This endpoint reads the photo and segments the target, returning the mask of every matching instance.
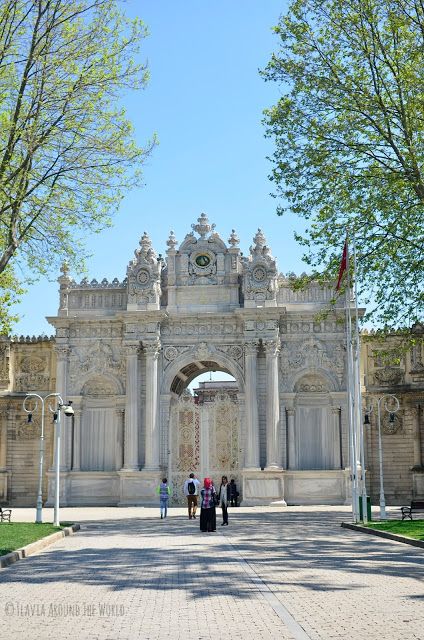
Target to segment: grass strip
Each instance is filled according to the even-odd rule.
[[[369,528],[390,532],[391,533],[424,541],[424,520],[412,520],[414,521],[406,520],[386,520],[388,521],[374,522],[370,522],[363,525]]]
[[[4,522],[0,524],[0,556],[9,553],[47,536],[63,529],[68,523],[62,523],[60,527],[55,526],[50,523],[6,523]]]

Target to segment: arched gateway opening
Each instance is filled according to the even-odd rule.
[[[212,477],[215,484],[219,484],[222,474],[235,479],[236,484],[240,487],[241,449],[239,384],[226,368],[213,361],[200,361],[183,366],[173,380],[171,386],[170,418],[169,425],[169,452],[168,473],[173,489],[172,504],[185,504],[185,498],[182,490],[185,479],[192,471],[201,480],[206,476]],[[205,380],[204,373],[214,372],[213,379]]]

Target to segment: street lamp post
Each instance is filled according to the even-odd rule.
[[[386,511],[386,505],[384,491],[383,466],[383,456],[381,430],[381,404],[384,403],[384,408],[389,414],[391,423],[394,421],[394,414],[399,410],[400,406],[398,398],[391,394],[386,394],[377,399],[377,415],[378,437],[379,461],[380,491],[380,520],[387,520]],[[364,424],[370,424],[369,417],[373,409],[372,405],[366,410]],[[395,402],[395,406],[390,408],[386,402],[390,400]]]
[[[49,394],[43,398],[37,393],[28,393],[23,403],[23,409],[28,415],[28,423],[31,423],[33,414],[38,408],[38,400],[41,404],[41,431],[40,440],[39,463],[39,475],[38,490],[36,508],[36,523],[42,523],[43,520],[42,515],[42,493],[43,475],[44,453],[44,429],[45,407],[45,401],[50,398],[60,398],[60,402],[61,400],[59,393],[53,393]],[[35,404],[34,409],[30,410],[27,403],[31,398],[35,399]]]
[[[41,404],[41,429],[40,444],[39,467],[39,477],[36,512],[36,523],[42,523],[42,490],[43,474],[44,452],[44,432],[45,402],[50,398],[55,398],[57,401],[57,407],[55,408],[48,404],[49,409],[53,414],[53,421],[55,425],[55,439],[56,443],[55,468],[55,492],[54,515],[54,526],[60,526],[59,515],[60,477],[60,423],[61,411],[63,408],[65,415],[71,417],[74,413],[70,400],[65,406],[59,393],[51,393],[43,398],[38,393],[27,393],[23,405],[23,409],[28,415],[28,423],[32,422],[32,418],[33,412],[37,410],[39,400]],[[27,403],[30,398],[35,398],[35,405],[32,411],[30,410]]]

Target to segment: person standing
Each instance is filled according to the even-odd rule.
[[[237,501],[239,494],[237,491],[237,486],[233,477],[230,482],[230,504],[233,508],[233,506],[237,507],[238,506]]]
[[[216,508],[215,506],[216,492],[211,479],[206,477],[204,480],[204,485],[200,492],[201,496],[200,530],[203,532],[212,532],[216,531]]]
[[[198,502],[198,498],[200,486],[199,480],[195,477],[194,473],[190,473],[189,478],[185,481],[183,490],[185,495],[187,499],[188,509],[188,513],[189,519],[196,519],[196,514]]]
[[[228,504],[230,500],[230,485],[228,482],[228,478],[224,475],[221,480],[221,484],[219,490],[219,503],[221,507],[222,511],[223,521],[221,526],[228,525]]]
[[[163,478],[161,484],[157,488],[157,493],[160,499],[160,515],[161,519],[166,518],[167,514],[169,499],[171,495],[171,489],[167,482],[167,478]]]

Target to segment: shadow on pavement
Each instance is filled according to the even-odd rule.
[[[293,585],[314,591],[345,591],[365,587],[367,574],[380,573],[398,577],[407,576],[421,582],[424,574],[424,555],[422,550],[343,529],[339,525],[346,516],[346,512],[290,512],[279,509],[274,512],[231,510],[229,527],[220,528],[220,513],[217,509],[218,533],[202,534],[199,530],[199,520],[189,521],[187,516],[172,514],[166,519],[147,517],[84,523],[78,537],[85,546],[77,550],[52,547],[48,552],[34,556],[0,573],[0,583],[52,584],[62,582],[102,585],[116,591],[127,589],[173,590],[184,589],[195,599],[228,594],[241,599],[250,597],[261,587],[251,581],[241,569],[239,553],[274,592],[289,592]],[[298,569],[302,569],[303,581],[297,581]],[[115,547],[113,536],[120,536]],[[424,598],[418,594],[409,597],[416,599]],[[118,546],[124,538],[125,546]]]

